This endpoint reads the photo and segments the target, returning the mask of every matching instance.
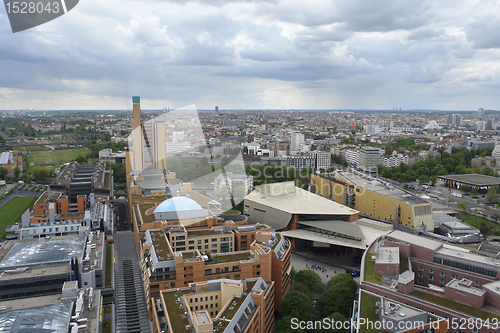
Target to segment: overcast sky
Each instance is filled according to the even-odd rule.
[[[24,32],[12,34],[4,6],[0,7],[0,109],[131,109],[131,95],[140,95],[142,108],[176,108],[192,104],[201,109],[211,109],[218,104],[220,109],[283,108],[330,109],[335,108],[410,109],[476,110],[480,107],[500,110],[500,4],[499,0],[485,1],[447,0],[437,1],[413,0],[270,0],[266,1],[180,0],[81,0],[74,9],[56,20]]]

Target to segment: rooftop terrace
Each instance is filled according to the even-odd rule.
[[[165,234],[161,231],[150,231],[151,238],[153,246],[154,246],[158,261],[162,261],[166,260],[166,256],[171,253],[169,246],[165,237]]]
[[[252,257],[252,255],[250,251],[246,251],[248,252],[236,252],[228,254],[221,254],[212,256],[212,261],[206,261],[205,264],[217,264],[221,263],[234,262],[246,260],[250,260]]]

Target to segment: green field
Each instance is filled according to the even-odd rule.
[[[32,208],[38,197],[32,196],[27,197],[14,197],[6,204],[0,209],[0,238],[4,238],[5,234],[5,229],[17,221],[20,221],[22,215],[28,208]]]
[[[487,219],[483,217],[477,216],[471,214],[465,213],[464,216],[464,220],[467,224],[476,228],[480,228],[480,225],[483,224],[489,227],[491,231],[492,234],[496,235],[500,235],[500,224],[497,223],[493,221]]]
[[[84,156],[92,151],[87,148],[72,148],[68,149],[57,149],[51,152],[34,152],[29,154],[28,157],[30,163],[43,163],[47,162],[58,163],[63,164],[74,160],[80,155]]]

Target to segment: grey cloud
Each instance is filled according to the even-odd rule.
[[[466,32],[467,40],[474,43],[474,45],[478,48],[486,49],[491,48],[500,48],[500,18],[496,15],[489,15],[487,16],[483,16],[473,21],[473,22],[466,26]]]
[[[416,29],[410,33],[407,37],[408,40],[412,40],[421,41],[426,39],[430,39],[438,37],[444,34],[445,31],[444,28],[437,28],[437,29],[432,27],[426,26],[427,27],[423,27]]]

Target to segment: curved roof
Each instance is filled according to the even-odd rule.
[[[159,205],[158,205],[154,211],[154,213],[174,212],[183,211],[187,211],[202,210],[203,208],[195,201],[189,198],[183,197],[174,197],[164,201]]]

